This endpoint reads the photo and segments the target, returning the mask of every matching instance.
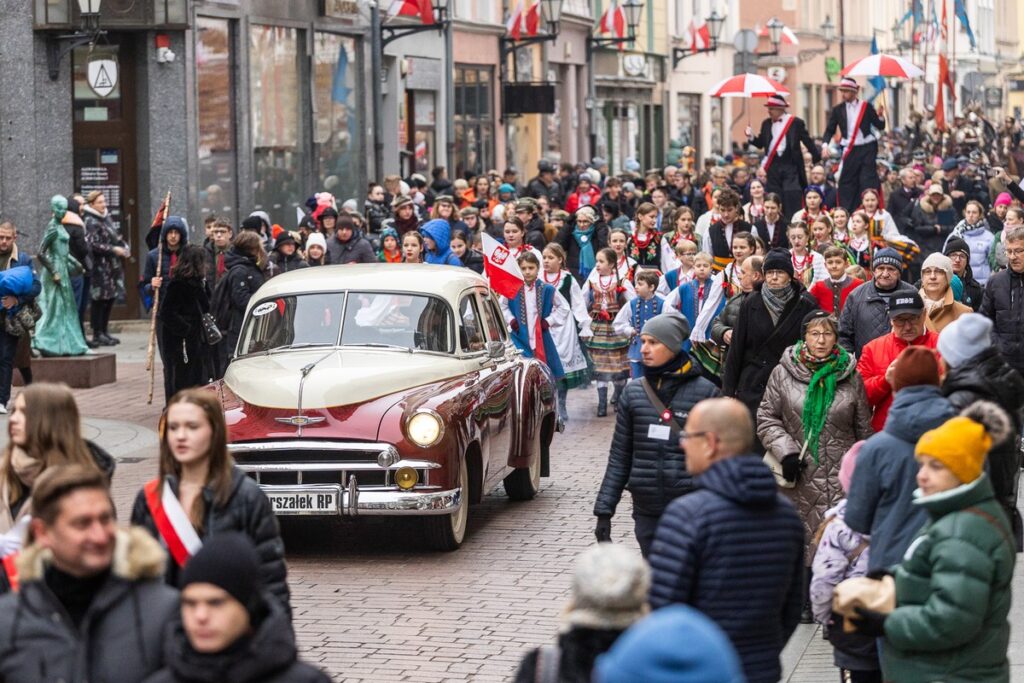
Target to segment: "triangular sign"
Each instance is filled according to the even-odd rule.
[[[99,59],[88,62],[87,78],[89,86],[100,98],[104,98],[110,95],[115,89],[118,79],[118,62],[112,59]]]

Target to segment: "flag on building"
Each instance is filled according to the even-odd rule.
[[[515,40],[519,40],[522,34],[523,22],[523,0],[518,0],[515,6],[511,8],[509,17],[506,23],[506,32],[509,37]]]
[[[799,40],[794,31],[787,26],[783,26],[780,36],[780,43],[790,45],[800,45]],[[770,37],[770,31],[767,25],[762,27],[758,24],[755,24],[754,32],[759,37]]]
[[[392,0],[388,10],[389,17],[400,16],[419,16],[423,24],[430,25],[435,23],[433,9],[431,0]]]
[[[710,46],[711,41],[710,36],[710,30],[705,20],[701,19],[699,25],[695,16],[692,18],[688,28],[688,33],[691,53],[696,53],[703,50],[707,50]]]
[[[525,25],[527,36],[533,37],[538,35],[540,24],[540,2],[538,0],[526,11],[525,18]]]
[[[881,76],[873,76],[868,78],[867,79],[867,83],[872,87],[873,91],[871,95],[867,98],[869,102],[873,102],[884,90],[886,86],[885,78]],[[874,55],[879,54],[879,51],[876,38],[872,37],[870,54]]]
[[[616,37],[625,38],[626,34],[626,28],[625,13],[623,8],[619,6],[617,0],[610,0],[609,4],[605,11],[601,16],[598,28],[600,34],[604,35],[609,33]]]
[[[971,48],[974,49],[977,47],[976,39],[971,26],[970,21],[967,15],[966,8],[963,0],[955,0],[954,10],[956,18],[959,19],[965,31],[966,31]]]
[[[492,290],[507,298],[514,298],[524,283],[524,278],[516,260],[512,255],[509,249],[485,232],[481,231],[482,246],[485,258],[485,273]]]

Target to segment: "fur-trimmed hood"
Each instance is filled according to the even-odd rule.
[[[943,193],[943,197],[937,208],[927,199],[927,195],[923,195],[919,200],[919,204],[921,211],[927,214],[932,214],[939,210],[947,210],[953,207],[953,201],[950,195]]]
[[[166,561],[166,554],[157,541],[144,529],[137,527],[117,529],[112,566],[113,575],[129,581],[156,579],[163,577]],[[45,570],[52,560],[52,552],[35,544],[26,547],[20,554],[17,561],[18,574],[21,582],[27,582],[42,579]]]

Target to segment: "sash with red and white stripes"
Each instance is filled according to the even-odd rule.
[[[839,166],[835,173],[835,176],[838,181],[842,173],[845,162],[855,145],[856,138],[860,131],[860,127],[868,105],[867,101],[861,100],[860,106],[852,132],[849,135],[849,140],[847,145],[843,152]]]
[[[146,483],[144,487],[145,499],[162,541],[177,564],[181,567],[202,547],[202,543],[180,503],[168,483],[161,487],[159,478]],[[162,487],[162,494],[157,494]]]
[[[19,582],[16,561],[20,552],[13,552],[3,557],[0,561],[6,574],[9,585],[12,592],[18,592],[19,588]]]
[[[788,114],[788,119],[784,124],[780,133],[773,142],[768,154],[762,162],[762,166],[766,172],[777,155],[777,151],[781,143],[785,138],[795,118],[794,116]]]

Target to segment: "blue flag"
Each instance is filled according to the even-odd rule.
[[[972,49],[977,48],[976,40],[972,29],[970,23],[963,0],[955,0],[955,15],[957,19],[959,19],[966,32]]]
[[[332,100],[337,103],[348,104],[348,100],[351,89],[347,86],[348,74],[348,57],[345,42],[340,45],[338,58],[333,76],[332,89]]]
[[[873,88],[873,92],[868,99],[869,102],[873,102],[879,94],[881,94],[886,86],[886,82],[883,76],[874,76],[867,79],[868,84]],[[879,53],[879,51],[876,38],[873,36],[871,44],[871,54],[874,55]]]

